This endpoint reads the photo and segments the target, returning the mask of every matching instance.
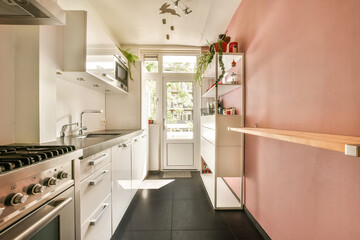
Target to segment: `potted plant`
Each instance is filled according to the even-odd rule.
[[[207,68],[212,61],[214,57],[216,51],[215,50],[215,43],[211,44],[207,43],[209,44],[209,50],[204,52],[198,56],[197,61],[195,68],[195,74],[194,78],[195,82],[198,82],[200,86],[203,79],[203,75],[205,72]],[[225,69],[223,61],[223,40],[224,39],[220,38],[217,43],[218,47],[218,51],[219,55],[218,60],[219,58],[219,64],[221,69],[221,73],[217,79],[216,80],[216,87],[218,83],[224,76],[225,74]]]
[[[132,64],[135,68],[135,62],[139,60],[139,57],[129,52],[129,49],[125,50],[124,50],[119,47],[118,48],[128,61],[129,73],[130,79],[133,80],[131,73],[131,66]]]

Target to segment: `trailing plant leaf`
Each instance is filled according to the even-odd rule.
[[[211,63],[214,57],[215,53],[215,43],[211,44],[208,41],[209,47],[209,51],[206,51],[198,56],[196,65],[195,70],[195,74],[194,78],[195,82],[198,82],[200,86],[203,79],[203,75],[208,67]],[[219,64],[221,69],[221,73],[219,77],[216,80],[216,86],[220,80],[224,77],[225,73],[225,67],[223,61],[223,51],[222,46],[223,40],[219,39],[218,43],[219,47]]]
[[[221,73],[219,77],[216,81],[216,84],[218,84],[219,80],[220,82],[223,77],[224,77],[225,73],[225,67],[223,61],[223,51],[222,46],[223,40],[220,39],[218,42],[219,50],[219,64],[221,69]]]
[[[203,75],[205,72],[207,68],[212,61],[214,57],[215,53],[215,49],[214,46],[216,45],[208,43],[209,45],[209,51],[206,51],[198,56],[195,69],[195,74],[194,78],[195,82],[198,82],[200,86],[203,78]]]
[[[119,47],[118,48],[121,52],[126,58],[128,60],[129,74],[130,79],[133,80],[131,72],[131,65],[135,67],[135,62],[139,60],[139,57],[129,52],[130,49],[124,50]]]

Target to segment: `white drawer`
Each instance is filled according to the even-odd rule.
[[[88,219],[82,224],[81,229],[81,240],[108,240],[112,237],[111,228],[111,193],[107,198],[96,207]]]
[[[210,115],[208,116],[202,116],[201,119],[201,126],[207,127],[215,130],[215,115]]]
[[[81,223],[83,223],[98,206],[104,199],[107,196],[111,193],[111,164],[108,164],[101,169],[96,172],[85,179],[80,183],[80,209]]]
[[[82,180],[98,170],[104,166],[111,161],[111,156],[110,149],[107,149],[103,151],[93,155],[87,158],[80,161],[80,170],[81,180]]]
[[[201,155],[204,160],[207,164],[211,171],[214,173],[215,169],[215,145],[210,142],[202,137],[201,138]]]
[[[212,143],[215,144],[215,130],[205,127],[201,127],[201,136]]]

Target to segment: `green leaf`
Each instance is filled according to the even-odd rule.
[[[129,52],[130,49],[125,50],[120,48],[120,47],[117,46],[117,47],[125,57],[128,61],[129,71],[129,76],[131,80],[133,80],[131,72],[131,66],[132,64],[135,68],[135,64],[139,59],[139,57]]]

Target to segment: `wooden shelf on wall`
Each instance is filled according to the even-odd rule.
[[[335,151],[342,152],[346,155],[360,157],[360,137],[337,135],[315,133],[295,131],[286,130],[282,130],[262,128],[233,128],[229,127],[228,130],[252,135],[270,138],[279,140],[321,148]]]

